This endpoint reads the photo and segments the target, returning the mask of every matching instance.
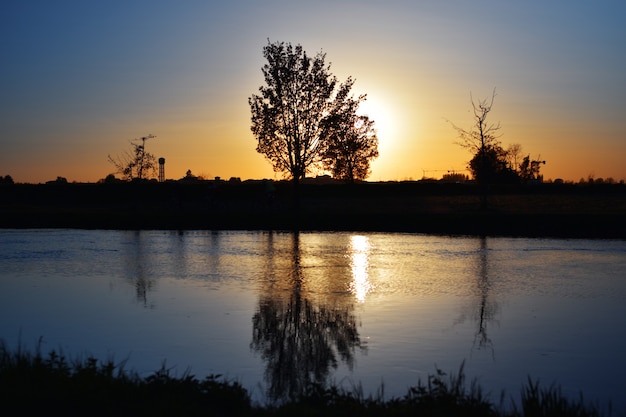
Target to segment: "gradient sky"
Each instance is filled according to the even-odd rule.
[[[158,136],[147,143],[149,152],[166,159],[166,178],[181,179],[187,170],[206,177],[283,178],[256,149],[256,141],[250,130],[250,110],[246,99],[262,85],[262,49],[269,40],[301,44],[310,55],[323,51],[340,81],[352,75],[356,80],[354,92],[369,95],[362,111],[375,120],[379,137],[379,158],[373,163],[371,181],[439,177],[449,170],[464,172],[471,155],[455,143],[458,134],[445,119],[467,129],[472,125],[470,93],[477,99],[489,97],[495,87],[497,94],[489,120],[501,123],[502,144],[521,143],[524,152],[548,161],[542,170],[546,179],[626,178],[626,3],[622,1],[527,1],[483,0],[369,1],[365,0],[267,1],[70,1],[6,0],[0,7],[0,175],[11,175],[16,182],[44,182],[62,176],[71,181],[94,182],[115,171],[106,158],[129,150],[129,141],[151,133]]]

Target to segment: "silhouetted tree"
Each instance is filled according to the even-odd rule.
[[[474,124],[470,130],[466,130],[459,127],[452,123],[452,126],[456,129],[459,134],[460,141],[458,144],[468,149],[473,154],[477,153],[499,144],[497,131],[500,129],[500,124],[487,124],[487,116],[491,111],[495,95],[495,88],[489,101],[486,99],[476,102],[470,93],[471,102],[473,110]]]
[[[512,144],[505,150],[498,144],[492,144],[485,147],[484,151],[478,150],[470,161],[468,167],[474,179],[481,183],[515,183],[542,180],[540,173],[541,165],[546,163],[542,160],[531,160],[529,154],[520,160],[520,156],[522,152],[522,148],[520,144]]]
[[[47,181],[46,184],[68,184],[68,182],[66,178],[65,177],[57,176],[57,178],[55,180]]]
[[[268,61],[262,69],[266,85],[259,88],[259,94],[253,94],[248,100],[251,110],[251,129],[258,142],[256,150],[267,158],[272,164],[275,171],[285,173],[292,178],[297,197],[299,182],[314,165],[320,163],[322,158],[321,152],[325,147],[328,131],[324,127],[324,119],[330,114],[334,104],[334,93],[338,83],[337,78],[330,73],[330,65],[325,64],[325,54],[320,52],[314,57],[308,56],[300,44],[294,47],[289,43],[279,42],[269,43],[263,49],[263,55]],[[353,82],[349,79],[346,83],[339,86],[339,91],[349,90]]]
[[[157,137],[149,133],[149,135],[142,137],[139,141],[135,140],[130,142],[131,146],[131,151],[127,151],[121,156],[114,158],[109,155],[108,159],[116,168],[118,173],[122,175],[124,179],[129,181],[146,179],[154,177],[156,174],[157,161],[154,155],[146,151],[146,140]]]
[[[469,180],[468,176],[464,174],[455,172],[450,172],[448,173],[443,175],[441,181],[444,182],[465,182]]]
[[[451,123],[453,127],[457,130],[460,140],[459,145],[468,149],[474,155],[474,159],[477,159],[476,170],[481,173],[475,177],[482,186],[483,190],[482,197],[482,202],[483,208],[487,203],[487,187],[491,179],[489,175],[489,153],[494,151],[496,147],[500,148],[499,135],[497,134],[501,124],[489,124],[487,121],[487,115],[491,112],[496,93],[494,89],[490,100],[486,99],[476,102],[470,93],[470,97],[473,110],[474,124],[470,130],[466,130]]]
[[[481,183],[489,182],[492,183],[515,183],[519,181],[517,172],[511,168],[507,161],[507,152],[498,145],[486,146],[484,151],[476,153],[469,163],[468,167],[474,179]]]
[[[181,181],[197,181],[198,179],[198,177],[192,173],[192,172],[189,168],[186,172],[185,177],[182,178]]]
[[[515,143],[508,146],[506,150],[506,153],[505,157],[508,167],[513,170],[517,172],[519,168],[522,152],[522,147],[519,143]]]
[[[14,183],[14,182],[13,178],[9,175],[5,175],[4,177],[0,177],[0,184],[9,185],[13,185]]]
[[[357,115],[357,110],[360,103],[367,98],[364,94],[355,99],[347,96],[353,83],[353,79],[349,79],[339,91],[330,115],[325,120],[326,134],[328,138],[323,154],[324,167],[330,171],[334,178],[352,181],[365,179],[370,173],[370,161],[378,156],[378,140],[374,126],[374,121],[365,116]]]
[[[102,182],[107,184],[114,183],[120,181],[116,178],[115,178],[114,174],[108,174],[102,181]]]
[[[526,155],[523,159],[519,167],[519,176],[522,181],[542,180],[542,176],[540,175],[540,171],[541,165],[547,162],[544,160],[531,160],[530,155]]]

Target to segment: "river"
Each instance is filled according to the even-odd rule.
[[[496,404],[503,389],[507,398],[516,398],[529,377],[543,385],[559,384],[564,394],[577,398],[582,390],[585,399],[603,404],[611,400],[615,409],[626,410],[626,272],[626,241],[455,237],[409,234],[371,233],[306,233],[185,231],[25,230],[0,230],[0,337],[10,346],[61,350],[67,355],[126,361],[126,367],[147,376],[165,364],[175,375],[189,371],[200,378],[213,373],[241,382],[258,402],[295,395],[309,382],[332,383],[374,395],[384,390],[385,399],[400,396],[438,370],[453,374],[463,366],[467,379],[475,378]]]

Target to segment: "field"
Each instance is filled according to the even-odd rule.
[[[543,184],[490,187],[486,208],[481,204],[481,190],[474,184],[455,184],[435,182],[398,182],[350,184],[309,182],[301,185],[297,204],[290,182],[240,181],[198,181],[186,183],[181,181],[161,183],[64,184],[17,184],[0,187],[0,228],[164,229],[367,231],[424,233],[458,235],[594,238],[626,238],[626,184]]]

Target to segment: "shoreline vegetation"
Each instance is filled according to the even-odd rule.
[[[446,183],[422,181],[344,183],[314,179],[299,185],[299,202],[295,204],[291,182],[262,180],[256,181],[195,181],[84,183],[13,184],[0,186],[0,228],[35,228],[213,230],[400,232],[452,235],[462,235],[615,239],[626,239],[626,184],[573,184],[551,183],[490,186],[487,207],[481,207],[481,188],[475,183]]]
[[[365,396],[358,386],[350,390],[335,386],[309,385],[300,395],[277,404],[254,405],[247,390],[238,382],[225,380],[219,375],[210,375],[200,380],[188,371],[181,376],[172,376],[164,363],[161,369],[144,378],[135,372],[124,369],[125,361],[116,364],[112,359],[101,361],[92,357],[69,359],[60,352],[52,350],[46,356],[41,353],[41,340],[34,353],[27,351],[20,343],[13,351],[0,339],[0,394],[3,416],[53,415],[76,416],[234,416],[380,416],[491,416],[496,417],[575,416],[579,417],[611,415],[611,406],[585,402],[582,393],[578,399],[566,398],[558,386],[543,387],[529,377],[527,384],[522,387],[519,402],[505,398],[505,392],[500,395],[499,404],[494,404],[474,379],[468,383],[461,364],[458,372],[449,374],[439,370],[407,391],[403,397],[384,398],[384,385],[376,395]]]

